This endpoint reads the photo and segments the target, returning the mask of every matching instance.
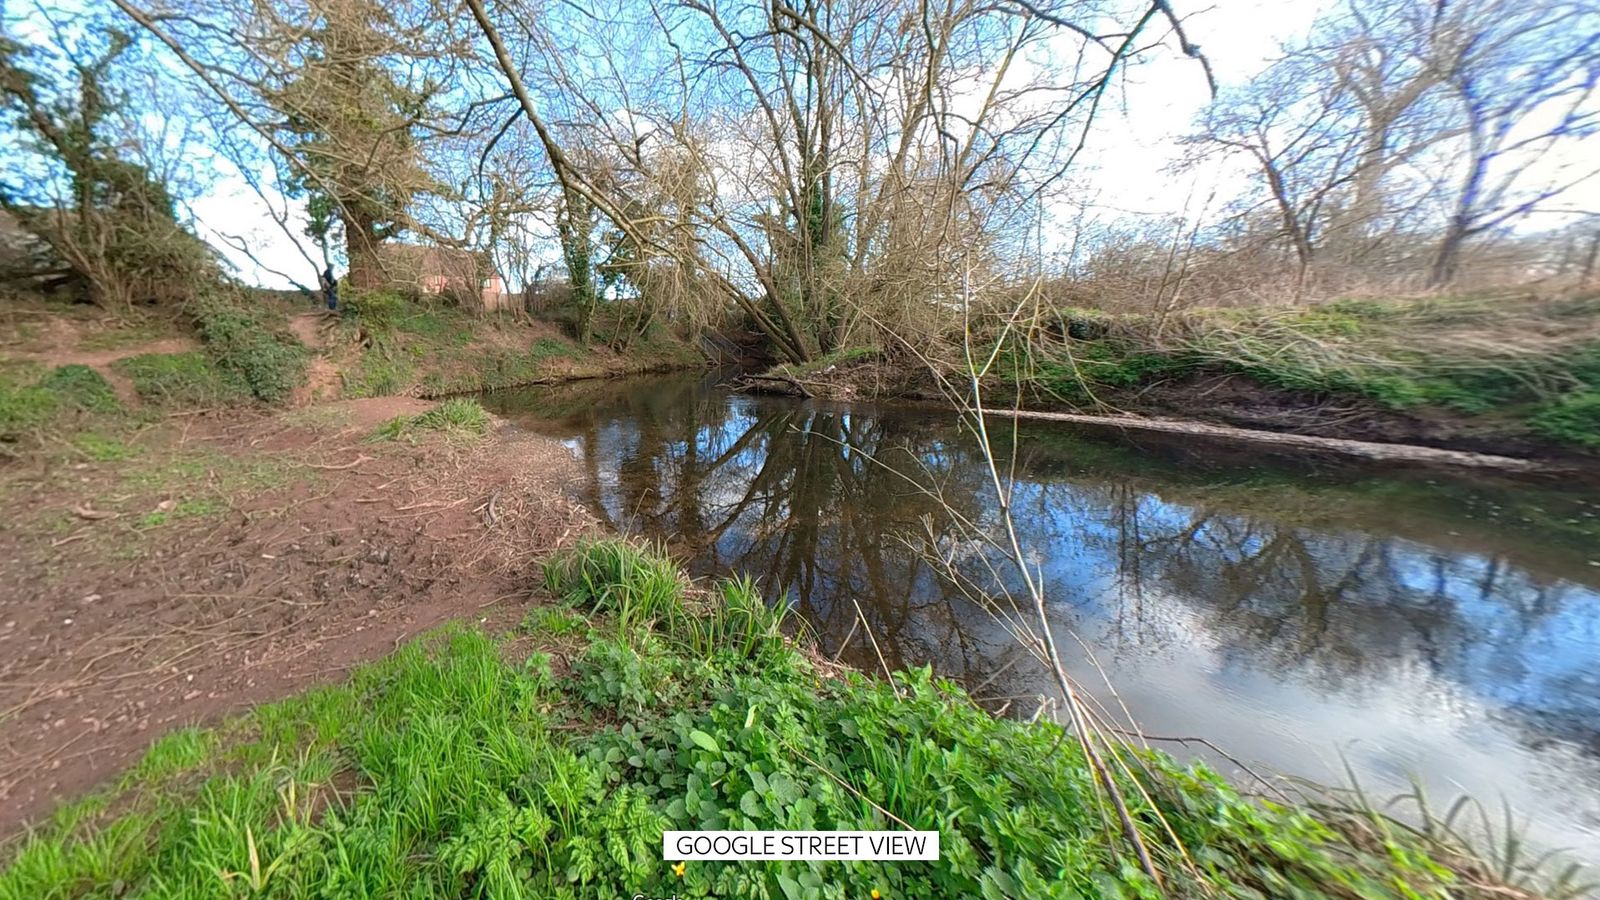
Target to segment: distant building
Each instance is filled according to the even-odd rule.
[[[462,249],[389,242],[380,247],[379,255],[390,285],[424,295],[447,297],[465,305],[491,310],[518,307],[520,296],[507,293],[505,282],[485,253]]]

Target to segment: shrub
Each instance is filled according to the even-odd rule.
[[[408,300],[396,293],[384,291],[351,291],[342,302],[345,313],[359,320],[361,324],[370,328],[378,328],[390,326],[404,316],[410,305]]]
[[[85,365],[72,364],[56,368],[41,379],[37,386],[52,393],[62,405],[91,412],[111,412],[121,407],[112,386],[98,372]]]
[[[305,347],[291,335],[270,321],[265,311],[218,299],[209,299],[199,305],[197,316],[201,336],[224,374],[246,387],[253,396],[265,402],[274,403],[284,401],[297,386],[304,383],[308,359]]]
[[[1583,447],[1591,450],[1600,449],[1600,391],[1582,391],[1568,394],[1542,405],[1529,420],[1530,426],[1539,434],[1553,440]]]

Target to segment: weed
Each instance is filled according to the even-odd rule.
[[[366,328],[379,329],[389,327],[395,321],[403,316],[411,303],[397,293],[382,291],[350,291],[343,301],[345,315],[358,320]]]
[[[11,443],[19,441],[32,435],[51,421],[58,409],[57,398],[53,392],[34,386],[16,386],[0,383],[0,442]]]
[[[718,582],[710,610],[700,611],[681,608],[671,630],[682,642],[689,655],[708,657],[719,652],[731,653],[736,659],[769,663],[784,652],[782,626],[787,614],[787,606],[768,606],[753,581],[746,577]]]
[[[174,336],[178,331],[170,321],[145,321],[128,324],[122,324],[100,327],[87,333],[79,340],[78,345],[81,350],[90,351],[115,350],[147,343]]]
[[[170,507],[151,511],[137,521],[136,527],[143,529],[158,527],[179,520],[213,515],[227,510],[227,504],[218,498],[191,498],[174,502]]]
[[[519,665],[490,636],[456,626],[414,642],[338,684],[265,707],[215,732],[184,731],[164,740],[110,792],[72,806],[8,850],[0,896],[397,896],[486,897],[727,896],[1156,896],[1163,893],[1129,862],[1093,801],[1099,789],[1076,741],[1054,724],[994,719],[927,669],[896,673],[891,682],[822,675],[794,648],[770,645],[768,666],[720,641],[697,652],[679,617],[636,617],[623,636],[594,638],[567,679],[555,679],[542,653]],[[1144,823],[1163,817],[1188,852],[1155,846],[1169,896],[1479,897],[1499,894],[1462,881],[1427,854],[1425,842],[1397,829],[1379,842],[1351,840],[1305,811],[1246,800],[1200,764],[1183,768],[1159,753],[1123,748],[1152,784],[1148,794],[1132,794],[1132,814]],[[860,830],[902,826],[941,832],[941,858],[928,863],[830,862],[689,863],[679,869],[659,856],[666,829]],[[552,563],[546,576],[566,599],[616,626],[626,607],[662,592],[663,559],[612,540],[590,544]],[[728,583],[720,598],[754,613],[749,583]],[[339,793],[331,785],[341,772],[360,788]],[[675,598],[689,588],[675,572]]]
[[[544,568],[546,585],[551,591],[574,605],[593,612],[614,615],[621,631],[662,618],[681,619],[683,612],[683,587],[675,565],[661,555],[641,551],[624,541],[607,539],[585,542],[574,550],[550,560]]]
[[[558,637],[578,633],[587,627],[587,619],[570,609],[561,607],[538,607],[529,612],[522,622],[523,629],[531,633],[541,634]]]
[[[138,450],[117,439],[95,432],[84,432],[73,438],[71,445],[90,460],[101,462],[126,460],[138,454]]]

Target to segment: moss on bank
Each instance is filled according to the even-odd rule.
[[[890,897],[1155,897],[1159,891],[1131,860],[1105,815],[1080,749],[1057,726],[993,719],[927,669],[898,673],[890,683],[822,667],[779,634],[779,620],[746,583],[724,583],[710,593],[691,590],[671,563],[615,542],[599,542],[552,563],[547,579],[566,607],[535,610],[521,634],[501,639],[461,626],[421,639],[338,684],[256,710],[218,729],[173,732],[108,790],[65,807],[44,828],[9,848],[0,896],[144,895],[169,897],[264,896],[613,897],[617,896]],[[1398,832],[1357,843],[1306,812],[1247,800],[1202,767],[1182,768],[1160,754],[1122,749],[1145,772],[1146,795],[1132,794],[1133,815],[1149,835],[1170,896],[1300,897],[1474,896],[1471,887]],[[942,832],[938,862],[689,863],[679,869],[659,855],[664,829],[885,829],[901,823]]]

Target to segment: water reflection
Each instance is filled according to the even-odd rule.
[[[1595,497],[1437,485],[1350,472],[1261,468],[1163,443],[1133,447],[1077,438],[1053,426],[1021,433],[1013,504],[1023,538],[1043,573],[1057,626],[1083,639],[1072,673],[1085,684],[1117,686],[1097,693],[1107,706],[1123,702],[1150,733],[1199,735],[1279,771],[1330,780],[1346,756],[1365,782],[1402,789],[1414,771],[1443,797],[1465,790],[1492,801],[1502,793],[1520,810],[1539,811],[1535,836],[1600,861],[1600,540]],[[591,473],[588,502],[619,530],[668,538],[702,571],[750,573],[775,597],[787,597],[819,633],[824,648],[865,667],[920,665],[963,679],[996,705],[1030,714],[1051,683],[995,618],[939,577],[918,552],[927,533],[974,578],[984,571],[979,552],[947,531],[948,507],[972,522],[992,523],[996,512],[986,473],[952,418],[941,412],[841,407],[734,396],[692,379],[656,379],[631,386],[603,385],[490,398],[492,406],[567,440]],[[863,617],[877,642],[864,640]]]

